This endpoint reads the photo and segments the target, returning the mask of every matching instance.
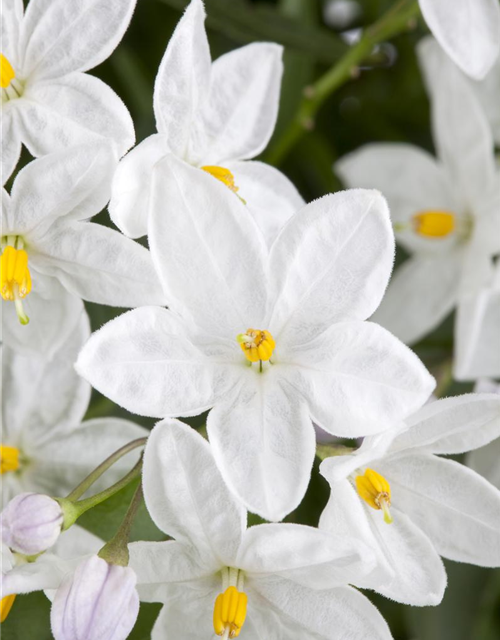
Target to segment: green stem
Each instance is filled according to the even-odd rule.
[[[304,95],[295,118],[291,125],[274,146],[266,157],[266,161],[273,165],[278,165],[304,133],[313,129],[316,114],[327,98],[348,80],[357,75],[359,66],[372,52],[374,47],[381,42],[385,41],[406,30],[419,13],[419,6],[417,0],[401,0],[373,24],[367,28],[358,42],[348,50],[346,54],[328,71],[313,84],[305,89]]]

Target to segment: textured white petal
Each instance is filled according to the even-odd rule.
[[[93,68],[109,57],[120,41],[127,28],[137,0],[109,0],[105,2],[98,0],[37,0],[28,4],[22,27],[20,46],[24,51],[23,70],[25,74],[35,74],[39,78],[55,78],[73,71],[83,71]]]
[[[19,59],[19,34],[24,12],[23,0],[8,0],[2,3],[2,19],[0,25],[0,36],[2,44],[2,54],[15,66]]]
[[[197,349],[186,334],[183,325],[174,314],[164,309],[152,307],[143,307],[122,315],[94,333],[81,352],[76,365],[77,371],[102,393],[133,413],[155,417],[187,415],[196,415],[211,407],[225,386],[234,382],[227,369],[212,362]]]
[[[470,453],[466,458],[468,466],[482,476],[500,490],[500,438],[485,446]]]
[[[484,77],[492,66],[500,53],[500,9],[496,0],[420,0],[420,6],[424,17],[430,29],[446,52],[459,67],[470,76],[477,79]]]
[[[377,469],[390,483],[394,503],[412,519],[430,539],[440,555],[453,560],[491,567],[500,566],[500,491],[465,466],[453,461],[426,454],[413,454],[399,457],[378,464]]]
[[[0,169],[2,186],[6,183],[16,166],[21,152],[21,141],[17,121],[17,112],[14,108],[3,105],[0,116],[0,129],[2,133],[2,143],[0,146]]]
[[[379,307],[371,319],[382,325],[397,337],[406,343],[413,344],[435,329],[446,317],[456,305],[459,293],[461,255],[457,252],[448,252],[443,255],[422,255],[409,258],[395,272]]]
[[[217,468],[208,442],[187,425],[175,420],[166,420],[159,423],[152,431],[145,450],[143,474],[144,496],[149,513],[159,528],[182,543],[195,548],[203,564],[216,571],[223,566],[235,566],[235,559],[246,524],[246,512],[229,491]]]
[[[275,351],[278,366],[288,369],[297,394],[301,394],[307,402],[313,421],[329,432],[337,436],[353,437],[375,433],[388,429],[420,407],[427,400],[435,385],[435,381],[414,353],[385,330],[374,323],[352,322],[342,322],[334,325],[306,346],[295,348],[281,358],[279,348]]]
[[[315,448],[315,437],[313,428],[304,402],[284,377],[278,366],[259,374],[255,368],[247,368],[245,378],[229,400],[217,404],[208,416],[207,429],[215,458],[225,480],[231,489],[250,511],[272,521],[281,520],[299,504],[303,497],[309,481]]]
[[[171,308],[180,311],[184,317],[191,317],[197,325],[209,334],[236,340],[236,336],[250,327],[262,327],[266,299],[264,267],[266,252],[264,240],[249,212],[237,196],[221,182],[204,171],[191,167],[173,156],[169,156],[155,166],[149,225],[149,241],[153,258],[161,278]]]
[[[353,319],[362,320],[370,316],[380,303],[391,272],[394,254],[394,239],[389,220],[387,205],[380,193],[374,191],[352,190],[324,197],[308,205],[289,220],[271,249],[269,261],[270,298],[275,304],[269,330],[280,343],[303,344],[315,337],[336,321]]]

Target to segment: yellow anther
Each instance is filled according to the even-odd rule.
[[[237,590],[236,586],[229,586],[224,593],[218,595],[215,602],[213,617],[213,624],[216,635],[228,638],[234,638],[238,636],[244,623],[246,616],[248,599],[246,594]]]
[[[0,53],[0,84],[1,88],[7,88],[15,77],[15,73],[13,68],[8,59],[4,55]]]
[[[28,253],[23,249],[17,249],[13,246],[7,245],[2,254],[0,261],[0,292],[3,299],[7,301],[14,301],[19,319],[22,324],[27,324],[30,320],[24,312],[21,300],[30,293],[32,285],[30,273],[28,267]]]
[[[13,605],[16,595],[12,594],[5,597],[1,599],[0,604],[0,622],[3,623],[6,619]]]
[[[0,445],[0,473],[2,474],[9,471],[15,471],[20,467],[19,458],[19,450],[15,447]]]
[[[267,361],[271,358],[276,345],[274,340],[269,331],[265,330],[264,331],[252,329],[248,329],[245,334],[239,334],[236,338],[247,359],[252,363],[260,361]]]
[[[235,184],[234,176],[230,170],[226,168],[219,166],[204,166],[200,168],[220,181],[224,184],[235,193],[240,189]]]
[[[456,223],[454,214],[450,212],[437,210],[427,210],[413,214],[412,221],[413,228],[416,233],[425,236],[438,238],[447,236],[455,230]]]
[[[371,507],[378,510],[383,510],[384,516],[384,521],[389,524],[393,522],[389,508],[391,504],[391,490],[388,481],[381,475],[371,469],[366,469],[365,473],[356,477],[356,487],[361,498]]]

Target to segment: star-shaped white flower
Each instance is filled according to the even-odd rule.
[[[167,637],[200,639],[221,636],[226,640],[240,635],[242,639],[256,637],[302,639],[306,637],[336,640],[348,637],[357,640],[391,638],[388,627],[374,606],[361,594],[347,585],[374,568],[372,552],[363,543],[334,537],[315,528],[293,524],[266,524],[246,528],[246,512],[224,483],[207,442],[188,426],[175,420],[165,420],[154,428],[146,446],[143,473],[143,487],[147,509],[158,527],[175,539],[165,542],[137,542],[130,545],[130,566],[136,571],[140,599],[165,603],[152,633],[153,640]]]
[[[148,435],[146,430],[126,420],[113,418],[100,418],[82,422],[90,397],[90,386],[75,373],[73,366],[78,351],[90,334],[88,318],[82,310],[78,324],[51,360],[35,355],[22,355],[4,344],[2,348],[2,406],[0,462],[2,478],[2,508],[15,496],[24,492],[44,493],[56,497],[64,497],[96,467],[112,453],[130,441]],[[128,455],[114,465],[103,477],[101,482],[109,486],[131,468],[131,459]]]
[[[2,185],[6,182],[18,160],[23,143],[35,157],[94,139],[112,139],[120,156],[133,145],[135,138],[132,120],[122,100],[102,81],[83,72],[95,67],[108,57],[120,41],[130,21],[137,0],[116,0],[112,2],[103,2],[96,0],[30,0],[25,13],[22,0],[4,0],[2,7],[0,69],[2,132]]]
[[[410,254],[410,258],[396,271],[381,305],[373,318],[407,343],[414,343],[438,326],[459,302],[476,293],[491,279],[492,258],[500,252],[500,173],[496,165],[493,142],[488,124],[468,82],[431,38],[421,44],[419,51],[431,98],[434,136],[437,149],[437,159],[419,148],[406,144],[372,144],[352,153],[337,164],[335,168],[348,186],[379,188],[388,199],[397,239]],[[457,341],[461,341],[461,332],[456,332]]]
[[[430,29],[442,47],[455,63],[468,75],[476,79],[480,79],[484,77],[498,58],[500,51],[500,7],[497,0],[420,0],[420,7],[423,15]]]
[[[272,135],[277,115],[282,72],[281,47],[271,43],[253,43],[222,56],[212,63],[204,25],[205,11],[201,0],[192,0],[175,30],[166,50],[157,75],[154,92],[154,109],[158,133],[147,138],[126,156],[119,165],[113,184],[110,212],[113,221],[127,235],[137,238],[146,234],[153,165],[167,154],[172,154],[224,183],[233,193],[234,199],[243,198],[267,238],[273,238],[287,218],[303,205],[303,201],[287,178],[274,168],[259,162],[243,162],[262,153]]]
[[[379,562],[393,572],[393,578],[375,590],[396,601],[416,605],[434,605],[440,603],[446,584],[446,575],[439,556],[488,567],[500,566],[500,491],[462,464],[438,456],[462,453],[482,446],[500,435],[500,396],[491,394],[470,394],[431,402],[390,432],[365,439],[361,447],[351,455],[326,458],[319,469],[331,486],[331,496],[320,521],[320,528],[341,536],[358,537],[378,548]],[[354,584],[364,587],[362,581]]]
[[[108,200],[110,179],[117,162],[111,144],[104,142],[81,145],[51,154],[30,163],[16,176],[10,195],[2,190],[1,285],[4,341],[10,346],[50,354],[71,331],[82,309],[80,298],[106,305],[132,307],[144,304],[161,304],[164,297],[148,251],[119,232],[86,220],[101,210]]]
[[[358,190],[329,195],[308,205],[290,219],[268,253],[262,234],[246,206],[218,181],[170,155],[155,167],[149,243],[171,309],[143,308],[117,318],[93,335],[78,357],[77,368],[98,390],[135,413],[158,417],[191,416],[212,408],[207,421],[208,435],[223,476],[248,509],[270,520],[280,520],[298,505],[305,493],[315,453],[314,421],[332,434],[350,437],[379,432],[422,405],[433,389],[434,381],[417,357],[383,328],[363,320],[371,315],[381,300],[392,268],[394,245],[386,204],[379,192]],[[162,210],[168,193],[169,215]]]

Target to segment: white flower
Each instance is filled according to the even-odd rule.
[[[116,225],[131,238],[147,234],[147,220],[153,166],[167,154],[172,154],[193,166],[203,169],[231,189],[235,200],[242,198],[268,238],[273,238],[287,218],[302,206],[303,202],[292,184],[278,170],[259,162],[241,162],[259,154],[265,147],[272,133],[278,111],[280,84],[282,73],[281,46],[267,43],[254,43],[221,56],[212,64],[204,25],[205,13],[202,0],[192,0],[174,32],[159,68],[154,91],[154,109],[158,133],[149,137],[128,154],[119,165],[113,184],[110,214]],[[168,209],[168,200],[162,205]]]
[[[446,584],[446,576],[439,555],[457,561],[491,567],[500,566],[500,492],[481,477],[460,463],[439,457],[440,455],[459,454],[482,446],[500,434],[500,396],[485,394],[471,394],[440,400],[429,404],[392,431],[379,436],[366,438],[361,447],[352,455],[326,458],[319,469],[331,486],[331,496],[320,521],[320,527],[340,536],[358,537],[378,547],[379,562],[393,570],[393,578],[375,590],[399,602],[417,605],[439,604]],[[364,586],[361,580],[356,586]]]
[[[466,461],[468,466],[488,480],[493,485],[500,489],[500,437],[496,440],[467,454]],[[500,383],[486,379],[479,379],[475,386],[475,392],[480,393],[493,393],[500,394]]]
[[[500,251],[500,174],[496,166],[492,139],[488,125],[480,107],[463,75],[447,58],[432,39],[428,39],[420,47],[421,62],[427,78],[432,105],[433,128],[438,157],[434,158],[425,151],[407,144],[373,144],[351,154],[337,164],[336,168],[348,186],[378,187],[388,199],[398,240],[411,255],[409,259],[396,271],[383,301],[373,318],[407,343],[414,343],[438,326],[459,302],[478,291],[491,276],[492,257]],[[462,340],[461,332],[457,332],[457,342]]]
[[[206,428],[223,476],[248,509],[270,520],[279,520],[297,506],[305,493],[315,452],[315,438],[311,419],[331,433],[351,437],[378,432],[420,407],[432,391],[434,381],[414,354],[379,326],[364,321],[379,304],[391,271],[394,248],[386,204],[380,193],[360,190],[330,195],[311,203],[291,218],[268,253],[261,234],[246,206],[218,181],[169,155],[156,166],[149,241],[171,309],[143,308],[117,318],[93,335],[79,356],[76,369],[100,391],[134,413],[158,417],[190,416],[211,409]],[[164,216],[165,193],[172,209]]]
[[[34,493],[21,493],[10,501],[0,515],[0,525],[2,541],[13,551],[30,556],[42,553],[54,545],[60,535],[63,522],[63,511],[58,502],[46,495]]]
[[[480,79],[484,77],[498,58],[500,51],[500,8],[497,0],[420,0],[420,7],[423,15],[430,29],[442,47],[455,63],[466,73],[473,78]]]
[[[51,609],[51,627],[55,640],[125,640],[133,628],[139,612],[139,597],[135,588],[136,576],[131,568],[110,564],[95,554],[81,563],[74,573],[67,576],[57,591]]]
[[[116,450],[132,440],[147,435],[147,431],[129,421],[113,418],[102,418],[81,422],[86,411],[90,396],[90,387],[74,372],[73,363],[79,350],[90,334],[88,318],[82,313],[80,320],[65,343],[49,361],[42,357],[23,355],[3,344],[2,351],[2,440],[0,454],[2,481],[2,503],[5,504],[15,496],[24,492],[46,493],[55,497],[64,496],[80,482],[99,464]],[[126,456],[103,476],[103,482],[110,484],[131,468],[130,457]]]
[[[120,156],[133,145],[135,138],[133,124],[126,108],[118,96],[98,78],[82,73],[99,64],[109,56],[123,36],[135,6],[135,0],[116,0],[112,2],[101,2],[97,0],[31,0],[25,13],[22,0],[5,0],[2,4],[0,75],[2,102],[2,180],[4,184],[16,165],[23,143],[33,156],[40,156],[62,148],[104,137],[113,141]]]
[[[95,142],[54,153],[32,162],[17,174],[10,195],[4,190],[2,195],[1,280],[0,291],[6,307],[3,314],[4,340],[9,346],[48,352],[71,332],[82,307],[74,295],[93,302],[115,306],[135,306],[143,304],[161,304],[164,298],[148,250],[116,231],[86,220],[100,211],[107,201],[111,176],[117,164],[111,144]],[[28,322],[28,312],[31,316],[30,327],[19,326]],[[74,297],[64,294],[66,288]]]
[[[144,457],[143,484],[147,508],[158,527],[176,540],[164,542],[137,542],[130,545],[130,565],[136,571],[141,599],[166,603],[153,629],[152,639],[169,638],[212,638],[215,632],[226,640],[239,635],[243,638],[303,638],[374,640],[391,638],[387,625],[366,598],[347,584],[374,568],[372,553],[361,543],[335,537],[311,527],[292,524],[266,524],[246,528],[246,512],[226,486],[217,468],[208,443],[191,428],[176,420],[165,420],[157,425],[149,438]]]

